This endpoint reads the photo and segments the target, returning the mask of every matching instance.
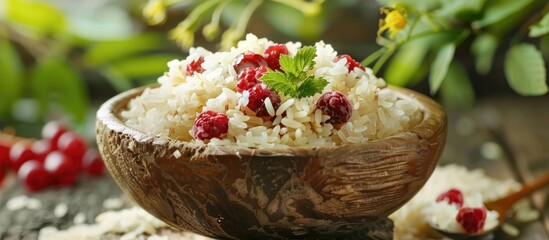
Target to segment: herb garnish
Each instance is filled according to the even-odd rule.
[[[263,83],[267,84],[270,89],[291,97],[300,98],[313,96],[316,93],[321,93],[324,88],[329,82],[323,78],[315,78],[315,76],[310,76],[306,73],[313,68],[315,64],[314,59],[316,56],[316,48],[312,46],[307,46],[300,49],[293,58],[286,55],[280,55],[280,64],[281,68],[284,72],[268,69],[261,79]]]

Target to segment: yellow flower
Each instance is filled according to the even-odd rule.
[[[164,22],[166,17],[166,6],[163,0],[149,0],[149,1],[146,5],[143,10],[143,15],[147,20],[147,22],[151,25],[156,25]]]
[[[211,41],[215,39],[218,36],[219,32],[219,25],[212,22],[204,26],[203,31],[203,36],[207,39],[205,40]]]
[[[194,32],[189,29],[188,27],[182,26],[182,24],[180,24],[170,32],[170,37],[174,40],[181,46],[186,49],[187,49],[193,46],[194,42]]]
[[[221,49],[225,50],[229,50],[230,48],[235,46],[238,40],[240,40],[244,34],[243,32],[233,29],[227,29],[223,34],[221,38]]]
[[[383,8],[381,13],[385,14],[385,18],[380,20],[379,29],[377,33],[379,37],[384,31],[389,30],[389,38],[392,39],[403,29],[407,26],[407,20],[406,15],[403,9],[399,8]]]

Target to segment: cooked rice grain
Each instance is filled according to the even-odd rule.
[[[130,101],[127,109],[121,113],[127,126],[162,137],[192,142],[203,142],[194,139],[192,130],[195,118],[202,111],[209,110],[224,113],[229,117],[229,132],[223,139],[212,139],[204,143],[218,145],[237,145],[247,147],[329,146],[350,143],[357,143],[386,137],[411,128],[421,120],[422,115],[416,100],[400,99],[382,88],[386,85],[383,80],[375,77],[370,69],[363,70],[356,68],[348,73],[345,58],[334,63],[333,59],[339,54],[330,45],[319,41],[316,45],[315,67],[308,72],[317,77],[322,77],[329,82],[324,91],[338,91],[345,94],[353,107],[353,112],[347,124],[338,130],[326,122],[330,117],[316,109],[316,103],[322,94],[318,93],[313,96],[299,99],[281,96],[281,105],[275,109],[270,98],[264,101],[265,107],[272,119],[268,120],[253,116],[253,112],[246,107],[249,101],[249,92],[244,90],[241,94],[236,91],[237,75],[232,66],[233,61],[238,54],[249,51],[260,54],[274,42],[250,34],[231,51],[214,53],[202,48],[192,48],[187,59],[168,61],[168,71],[158,79],[159,87],[146,89],[141,95]],[[206,71],[190,76],[186,75],[185,71],[187,64],[201,57],[205,58],[202,66]],[[290,56],[295,55],[302,43],[286,43]],[[274,132],[276,125],[280,127]]]

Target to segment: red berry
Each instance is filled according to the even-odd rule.
[[[55,121],[51,121],[46,124],[42,129],[42,130],[41,134],[43,139],[48,140],[49,140],[54,148],[56,148],[58,140],[62,134],[68,131],[67,127],[60,123]]]
[[[468,233],[478,233],[483,229],[485,222],[487,214],[487,210],[483,207],[479,208],[464,207],[459,210],[456,219],[461,225]]]
[[[193,130],[195,138],[201,140],[208,140],[214,138],[223,138],[228,131],[228,126],[229,118],[225,114],[219,113],[209,110],[199,114],[196,119],[194,125]]]
[[[65,154],[67,156],[75,160],[81,160],[83,156],[87,149],[87,144],[85,140],[80,136],[75,133],[71,132],[67,132],[62,134],[58,142],[58,150]]]
[[[10,158],[9,153],[12,145],[6,142],[0,141],[0,170],[4,170],[10,167]]]
[[[279,60],[281,54],[288,55],[288,50],[285,44],[278,44],[267,47],[264,53],[266,61],[268,64],[269,68],[273,69],[274,70],[280,70],[280,64]]]
[[[256,54],[252,52],[245,52],[247,53],[242,53],[237,56],[234,61],[233,66],[237,74],[242,70],[246,68],[251,67],[256,68],[262,66],[266,66],[268,65],[264,57],[258,54]]]
[[[200,73],[204,72],[204,70],[201,65],[204,61],[204,59],[203,57],[199,57],[199,59],[193,61],[187,65],[186,70],[186,74],[187,76],[191,76],[195,74],[193,73]]]
[[[52,145],[50,141],[43,139],[34,142],[31,147],[31,149],[35,155],[35,159],[41,162],[43,162],[46,157],[50,152],[54,151],[54,147]]]
[[[245,90],[249,90],[257,84],[262,82],[258,79],[260,79],[268,69],[264,66],[261,66],[256,68],[250,67],[243,69],[238,75],[237,91],[241,93]]]
[[[454,204],[461,208],[463,204],[464,200],[464,199],[463,195],[461,191],[457,189],[451,189],[441,194],[437,197],[436,202],[440,202],[445,201],[449,204]]]
[[[344,54],[346,55],[341,55],[336,57],[334,60],[336,62],[344,58],[348,61],[347,62],[345,65],[347,66],[349,72],[353,71],[355,68],[359,68],[363,70],[365,70],[364,66],[363,66],[348,55]]]
[[[45,169],[41,163],[36,160],[31,160],[24,163],[20,168],[17,174],[19,179],[20,179],[28,190],[33,191],[38,191],[42,190],[47,187],[51,184],[51,175]]]
[[[265,103],[266,98],[269,98],[275,111],[279,107],[281,100],[279,95],[275,92],[266,87],[261,84],[257,84],[249,90],[249,99],[247,107],[254,112],[255,112],[256,116],[260,117],[264,117],[269,116]]]
[[[5,169],[0,169],[0,188],[2,185],[3,181],[5,178],[6,174]]]
[[[46,158],[44,163],[44,167],[46,171],[50,173],[55,180],[55,183],[61,186],[68,186],[74,183],[79,170],[79,164],[70,159],[69,157],[58,151],[54,151],[49,154]]]
[[[352,115],[352,107],[350,103],[347,99],[345,95],[339,92],[325,92],[316,103],[316,108],[321,110],[323,114],[330,116],[330,119],[327,120],[328,123],[335,124],[339,124],[346,123]]]
[[[22,164],[29,160],[34,159],[35,159],[35,155],[32,151],[31,149],[31,145],[27,142],[20,141],[20,142],[15,143],[11,148],[9,153],[10,159],[10,164],[11,168],[15,171],[18,171]]]
[[[89,149],[84,156],[82,162],[82,167],[84,171],[93,176],[98,176],[102,175],[105,171],[105,166],[100,154],[97,150],[93,149]]]

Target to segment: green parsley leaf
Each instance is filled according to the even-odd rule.
[[[309,76],[300,84],[297,90],[298,93],[300,98],[313,96],[316,92],[321,92],[328,83],[328,81],[323,78],[320,78],[316,79],[312,76]]]
[[[274,71],[270,69],[268,69],[261,79],[262,82],[268,85],[271,89],[283,94],[292,96],[294,92],[298,91],[297,90],[297,87],[292,81],[288,79],[288,76],[284,73],[278,71]]]
[[[280,57],[279,61],[281,68],[285,73],[289,74],[298,75],[300,71],[299,69],[295,68],[294,69],[295,65],[293,63],[293,59],[287,55],[285,55],[281,54]]]
[[[312,46],[307,46],[300,49],[293,58],[286,55],[281,55],[279,60],[281,68],[285,72],[278,71],[274,71],[270,69],[265,73],[261,79],[263,83],[267,84],[270,89],[291,97],[300,98],[313,96],[316,93],[321,93],[324,88],[329,82],[323,78],[316,78],[307,74],[307,72],[313,68],[315,64],[314,59],[316,56],[316,48]]]
[[[316,48],[311,46],[306,46],[299,50],[296,55],[293,59],[296,67],[299,71],[307,71],[314,67],[315,63],[314,61],[313,61],[316,56]]]

